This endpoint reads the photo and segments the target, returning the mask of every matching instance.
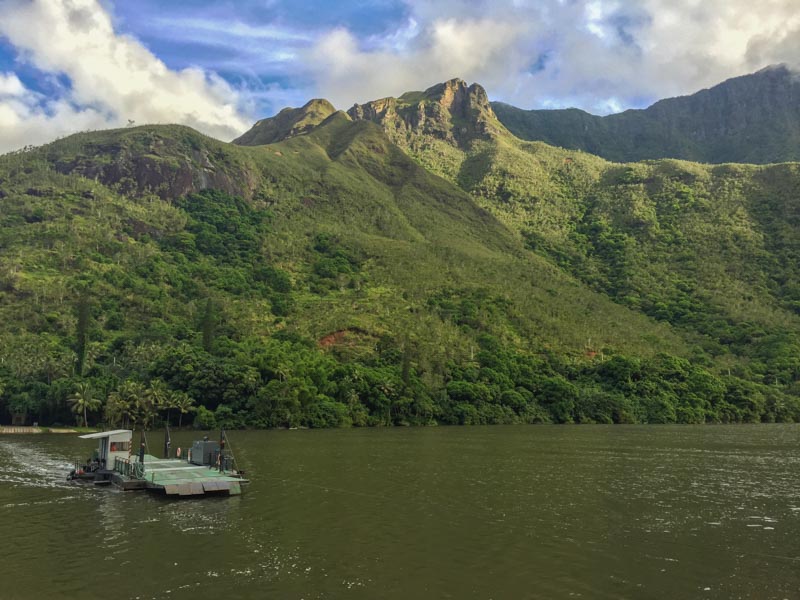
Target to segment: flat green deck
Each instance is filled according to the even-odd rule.
[[[237,495],[241,493],[241,484],[248,481],[239,477],[204,466],[193,465],[184,460],[178,459],[160,459],[151,455],[145,455],[144,459],[145,471],[144,479],[148,488],[162,490],[169,495],[178,495],[185,496],[219,492]]]

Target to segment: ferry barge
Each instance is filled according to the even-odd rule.
[[[167,430],[164,447],[164,458],[158,458],[146,453],[144,439],[137,455],[132,452],[133,431],[120,429],[83,435],[79,438],[98,440],[98,447],[93,456],[83,464],[76,464],[66,479],[87,482],[97,485],[114,485],[124,490],[147,490],[171,496],[238,495],[242,493],[242,485],[249,483],[242,471],[238,470],[232,452],[226,449],[226,437],[222,431],[219,442],[205,439],[194,442],[184,458],[179,455],[174,458],[170,457],[169,435]]]

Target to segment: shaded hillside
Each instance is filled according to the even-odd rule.
[[[800,77],[783,65],[767,68],[753,74],[731,79],[713,87],[688,96],[662,100],[643,110],[629,110],[622,113],[599,117],[577,109],[553,110],[524,110],[502,103],[491,103],[498,118],[513,134],[522,139],[542,141],[555,146],[584,151],[618,162],[665,158],[674,158],[711,163],[735,162],[759,164],[800,160]]]

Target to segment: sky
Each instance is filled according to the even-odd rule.
[[[687,94],[772,64],[786,63],[794,67],[800,63],[800,11],[795,0],[425,0],[169,0],[0,0],[0,153],[43,143],[76,131],[149,123],[182,123],[226,142],[245,131],[256,120],[322,96],[343,110],[356,103],[422,89],[456,77],[485,86],[490,98],[525,108],[578,107],[598,115],[644,107],[661,98]]]

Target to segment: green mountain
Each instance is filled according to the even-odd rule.
[[[221,143],[182,126],[151,126],[76,135],[30,151],[0,157],[0,418],[25,413],[43,423],[70,420],[70,408],[98,398],[90,420],[153,422],[155,412],[178,421],[186,403],[196,402],[198,426],[328,426],[450,423],[747,421],[800,419],[800,297],[796,201],[800,176],[797,165],[713,167],[669,160],[625,165],[516,138],[498,121],[482,87],[454,80],[428,90],[353,107],[348,113],[306,110],[263,120],[234,144]],[[258,130],[279,142],[259,145]]]
[[[306,133],[321,123],[337,111],[326,99],[313,99],[300,108],[284,108],[276,116],[258,121],[253,127],[232,143],[252,146],[270,144],[287,138]]]
[[[601,117],[576,109],[554,110],[522,110],[506,104],[494,102],[492,106],[499,120],[515,135],[522,139],[542,141],[552,145],[589,152],[612,161],[623,162],[665,158],[675,158],[708,163],[740,162],[761,164],[800,160],[800,77],[784,65],[766,68],[754,74],[733,78],[713,87],[688,96],[662,100],[643,110],[632,110]]]

